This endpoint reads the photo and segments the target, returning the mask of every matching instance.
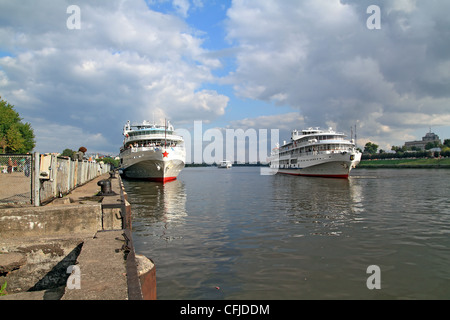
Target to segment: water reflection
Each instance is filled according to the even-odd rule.
[[[185,224],[187,215],[186,206],[186,194],[184,182],[177,180],[165,184],[154,182],[131,180],[124,180],[124,185],[130,198],[129,200],[132,204],[133,220],[133,231],[141,234],[145,234],[150,230],[154,230],[153,234],[159,230],[162,232],[159,236],[168,241],[173,240],[175,236],[168,234],[166,230],[172,229],[181,225]]]
[[[326,235],[337,236],[342,234],[343,228],[353,223],[362,221],[364,212],[362,187],[359,179],[338,179],[280,176],[274,176],[272,180],[273,194],[273,203],[278,210],[284,212],[289,219],[291,223],[303,226],[301,233],[294,235],[297,237],[307,235]]]

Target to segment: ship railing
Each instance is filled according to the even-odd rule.
[[[298,147],[321,144],[334,144],[345,143],[348,141],[343,138],[344,137],[326,138],[319,139],[316,137],[308,137],[308,139],[304,138],[298,139],[293,141],[293,147],[297,146]],[[302,140],[305,139],[307,140]]]
[[[130,147],[124,150],[123,153],[133,153],[147,151],[154,151],[154,152],[162,150],[171,150],[175,151],[176,150],[183,149],[183,146],[181,145],[169,145],[165,146],[144,146]]]
[[[167,135],[167,136],[163,133],[153,133],[149,134],[131,135],[125,137],[124,140],[125,144],[127,142],[133,141],[144,140],[162,140],[166,139],[169,140],[183,141],[183,137],[179,135],[173,134]]]
[[[346,148],[342,147],[344,148],[333,149],[323,150],[316,150],[298,153],[293,153],[293,150],[292,150],[281,152],[277,154],[275,154],[271,155],[275,157],[277,156],[281,159],[289,159],[294,155],[299,156],[320,155],[327,154],[325,155],[334,154],[341,154],[351,152],[355,152],[357,151],[353,148]]]
[[[301,148],[314,149],[321,148],[320,152],[321,151],[334,150],[343,150],[352,149],[354,145],[349,143],[345,143],[345,141],[338,142],[336,141],[337,142],[321,143],[311,143],[313,144],[308,143],[302,144],[304,143],[291,145],[288,147],[281,148],[278,152],[282,153],[285,152],[291,151],[298,150]],[[343,146],[339,147],[335,147],[331,149],[322,149],[328,144],[340,144]]]

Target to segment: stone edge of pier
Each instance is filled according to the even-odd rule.
[[[156,300],[156,269],[154,263],[146,257],[135,253],[131,229],[131,208],[120,176],[108,173],[94,179],[84,185],[77,188],[63,198],[59,198],[44,206],[38,207],[0,208],[0,285],[7,281],[6,295],[0,296],[1,300]],[[107,194],[102,194],[103,188],[97,184],[102,180],[110,182],[111,188]],[[72,273],[67,272],[70,265],[78,268],[71,267]],[[23,282],[20,290],[18,282]]]

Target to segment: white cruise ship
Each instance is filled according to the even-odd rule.
[[[345,139],[346,135],[343,133],[335,132],[330,128],[327,130],[321,130],[318,128],[309,128],[300,132],[296,130],[292,131],[291,137],[291,141],[273,149],[269,161],[271,169],[278,173],[295,175],[314,176],[341,178],[348,178],[351,170],[360,162],[362,153],[357,150],[353,140],[350,141]]]
[[[166,182],[176,179],[178,175],[185,166],[185,149],[183,137],[175,134],[173,126],[169,122],[163,125],[159,125],[145,121],[137,124],[130,124],[129,120],[123,129],[124,140],[123,145],[120,150],[120,171],[122,175],[128,178],[145,179],[153,181]]]

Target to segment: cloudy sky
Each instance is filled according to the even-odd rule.
[[[203,128],[280,129],[280,140],[287,139],[288,131],[312,126],[331,127],[350,135],[350,128],[356,125],[359,146],[370,140],[385,149],[421,138],[430,128],[443,139],[450,137],[450,0],[411,0],[271,0],[57,0],[0,0],[0,96],[13,105],[26,122],[30,122],[36,134],[38,152],[60,152],[66,148],[76,149],[83,145],[91,152],[117,154],[122,141],[122,128],[127,120],[136,121],[169,118],[176,128],[192,129],[194,121],[203,121]],[[368,29],[367,19],[373,22],[373,12],[366,12],[370,4],[380,7],[380,29]],[[67,9],[72,5],[79,7],[79,28],[72,28],[76,12]]]

